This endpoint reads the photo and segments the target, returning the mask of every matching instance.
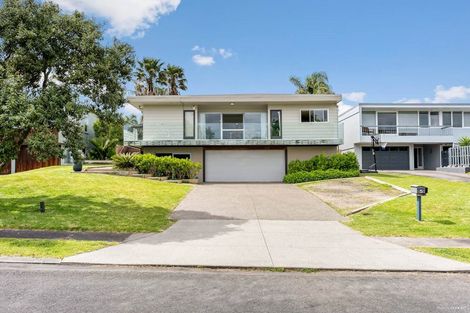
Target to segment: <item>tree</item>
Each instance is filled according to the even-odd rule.
[[[297,87],[296,94],[333,94],[332,87],[329,85],[327,73],[323,72],[315,72],[310,75],[306,77],[305,82],[302,82],[301,79],[295,76],[290,77],[289,81]]]
[[[166,69],[165,70],[165,75],[166,83],[168,87],[168,94],[171,95],[178,95],[180,94],[179,90],[187,90],[187,84],[186,86],[187,81],[185,77],[184,70],[182,67],[172,65],[168,65]]]
[[[136,93],[138,95],[157,95],[165,93],[166,80],[165,76],[164,63],[160,59],[150,58],[143,58],[143,60],[138,62],[138,67],[136,73],[136,83],[135,81]]]
[[[470,137],[466,136],[462,137],[461,137],[458,142],[459,146],[463,147],[470,146]]]
[[[65,139],[64,147],[70,150],[75,160],[81,159],[80,151],[84,147],[80,121],[87,113],[93,113],[103,120],[112,121],[119,117],[118,109],[123,106],[125,93],[124,84],[132,78],[134,63],[134,53],[132,47],[115,39],[109,47],[102,44],[102,32],[99,26],[80,13],[63,14],[57,5],[50,2],[37,2],[33,0],[4,0],[0,8],[0,126],[0,147],[0,167],[11,159],[15,159],[22,145],[27,143],[29,152],[39,160],[62,156],[62,148],[57,141],[59,132]]]

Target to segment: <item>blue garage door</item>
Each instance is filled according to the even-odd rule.
[[[379,170],[410,170],[409,153],[409,147],[388,147],[384,149],[380,148],[376,148],[377,168]],[[362,147],[362,169],[373,169],[373,157],[371,147]]]

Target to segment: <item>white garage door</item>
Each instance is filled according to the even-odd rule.
[[[207,150],[205,153],[205,182],[281,182],[285,174],[285,150]]]

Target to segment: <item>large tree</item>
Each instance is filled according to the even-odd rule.
[[[328,75],[324,72],[315,72],[308,76],[307,76],[304,82],[299,78],[295,76],[290,76],[290,82],[297,88],[296,93],[301,94],[332,94],[333,91],[328,81]]]
[[[187,89],[187,84],[186,86],[187,81],[185,77],[184,70],[182,67],[172,65],[168,65],[166,69],[165,70],[165,77],[169,95],[178,95],[180,94],[180,90],[184,90],[183,91]]]
[[[0,8],[0,126],[0,168],[9,160],[15,158],[22,144],[28,144],[29,152],[39,160],[61,156],[62,150],[57,139],[59,133],[65,138],[64,147],[70,149],[75,160],[81,158],[80,151],[83,147],[82,133],[80,121],[87,113],[93,113],[105,121],[119,118],[117,111],[125,101],[125,83],[132,78],[134,62],[134,53],[132,47],[115,39],[110,45],[104,45],[100,26],[80,13],[64,14],[57,5],[50,2],[39,2],[32,0],[4,0]]]

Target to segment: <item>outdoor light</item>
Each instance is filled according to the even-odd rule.
[[[39,204],[39,210],[41,213],[45,213],[45,202],[43,201],[42,200]]]
[[[234,106],[236,104],[232,102],[231,101],[230,106]]]

